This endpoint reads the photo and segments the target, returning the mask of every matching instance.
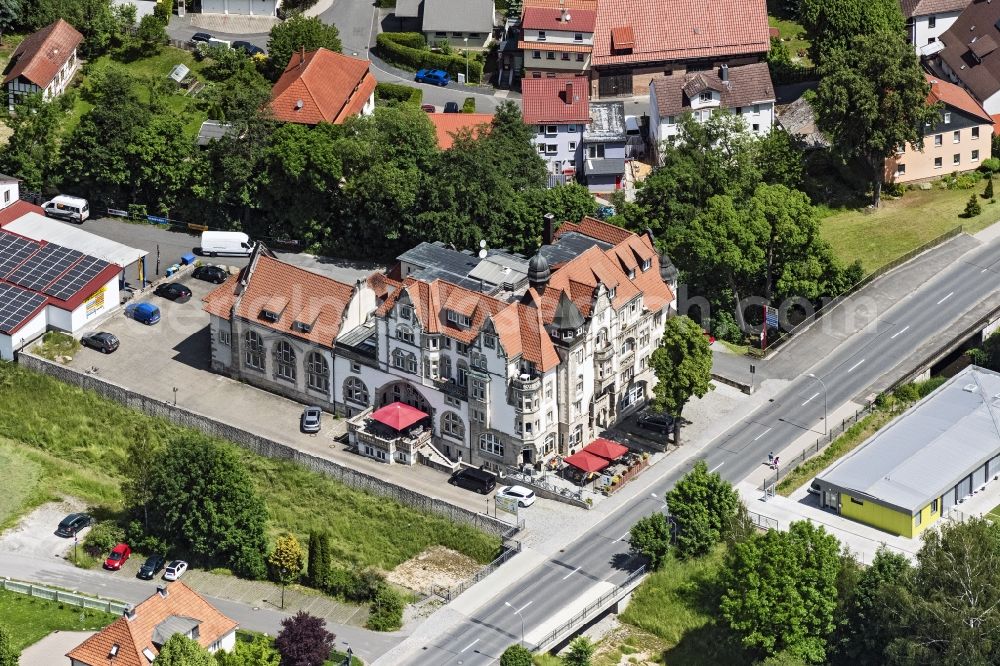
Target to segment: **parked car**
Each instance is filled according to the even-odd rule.
[[[154,305],[147,302],[141,302],[137,303],[132,303],[127,305],[124,310],[125,316],[147,325],[153,325],[159,322],[160,318],[160,310]]]
[[[192,293],[189,288],[179,283],[166,283],[158,286],[154,291],[155,295],[180,303],[186,303],[191,299]]]
[[[153,554],[148,557],[137,573],[138,578],[146,580],[151,580],[164,567],[165,559],[163,555]]]
[[[304,409],[300,419],[300,428],[303,433],[318,433],[321,429],[321,419],[322,411],[320,407],[316,406],[309,406]]]
[[[249,58],[259,54],[266,55],[265,49],[246,41],[238,40],[232,42],[232,49],[242,50]]]
[[[673,429],[675,420],[673,416],[665,413],[645,412],[638,417],[637,421],[639,426],[647,429],[669,434]]]
[[[459,113],[460,109],[457,103],[458,102],[450,101],[445,104],[444,109],[444,113]]]
[[[120,569],[129,558],[131,554],[131,550],[128,544],[122,543],[118,543],[111,551],[104,563],[104,568],[109,570],[116,571]]]
[[[80,341],[82,345],[106,354],[110,354],[118,349],[120,345],[118,338],[109,332],[93,332],[86,335],[82,336]]]
[[[436,111],[436,106],[432,104],[422,104],[421,107],[422,110],[428,113],[435,113]]]
[[[497,491],[497,496],[509,497],[517,500],[518,506],[523,507],[530,507],[535,501],[536,497],[533,491],[523,486],[516,485],[514,486],[503,486]]]
[[[451,80],[450,75],[445,71],[437,69],[420,69],[415,76],[415,81],[419,82],[432,84],[442,86],[447,86]]]
[[[229,276],[226,270],[218,266],[205,265],[196,267],[192,274],[193,278],[217,284],[223,283]]]
[[[196,45],[199,43],[207,44],[213,37],[211,34],[203,32],[197,32],[192,35],[189,41],[191,45]]]
[[[807,487],[807,492],[811,494],[820,495],[821,493],[821,488],[818,482],[814,481]]]
[[[179,560],[174,560],[168,564],[164,572],[163,579],[169,581],[174,581],[178,579],[186,572],[188,565],[185,561]]]
[[[492,474],[483,470],[472,468],[464,468],[452,475],[449,479],[449,483],[484,495],[492,491],[496,485],[496,477]]]
[[[93,524],[93,520],[91,516],[85,513],[72,513],[65,517],[59,524],[55,532],[57,536],[68,538],[76,535],[81,530]]]

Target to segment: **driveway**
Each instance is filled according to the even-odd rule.
[[[43,664],[58,664],[65,663],[65,654],[97,632],[90,631],[55,631],[34,644],[24,649],[19,659],[19,666],[37,666]]]
[[[0,537],[0,552],[11,553],[40,560],[64,557],[72,548],[75,540],[57,536],[54,531],[61,521],[70,513],[86,511],[86,504],[74,498],[70,498],[63,501],[45,504],[24,517],[16,526],[5,531]],[[78,538],[81,542],[90,529],[88,526],[79,532]]]

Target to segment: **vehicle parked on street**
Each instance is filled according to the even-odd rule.
[[[125,316],[141,323],[148,325],[154,325],[160,321],[160,310],[154,305],[147,302],[129,303],[124,310]]]
[[[185,573],[188,568],[188,564],[182,560],[174,560],[169,563],[166,568],[163,576],[164,580],[171,581],[177,580]]]
[[[80,341],[82,345],[103,353],[108,354],[112,353],[118,349],[120,345],[119,338],[108,332],[92,332],[81,337]]]
[[[669,434],[673,429],[675,420],[673,416],[665,413],[646,412],[639,415],[637,421],[638,425],[643,428]]]
[[[187,287],[179,283],[166,283],[158,286],[154,291],[155,295],[180,303],[186,303],[192,298],[192,291]]]
[[[229,40],[225,40],[213,37],[212,37],[206,42],[210,46],[221,46],[227,48],[232,48],[232,44]]]
[[[484,495],[490,493],[496,486],[496,477],[492,474],[483,470],[472,468],[464,468],[453,474],[449,479],[450,484],[470,490]]]
[[[165,557],[159,554],[153,554],[148,557],[137,573],[137,577],[144,580],[151,580],[164,567]]]
[[[89,205],[87,199],[63,195],[59,195],[41,205],[46,216],[73,222],[80,223],[89,218]]]
[[[266,50],[247,41],[238,40],[232,42],[232,48],[243,51],[248,57],[253,57],[259,54],[262,55],[266,55]]]
[[[300,428],[301,432],[309,434],[318,433],[321,429],[321,423],[322,411],[320,407],[316,406],[309,406],[304,409],[300,419]]]
[[[431,104],[422,104],[421,107],[422,110],[428,113],[435,113],[436,109],[435,105]]]
[[[64,518],[59,524],[55,532],[57,536],[66,538],[75,536],[83,529],[93,524],[93,518],[89,515],[85,513],[71,513]]]
[[[529,507],[535,502],[536,498],[535,493],[528,488],[518,485],[512,486],[504,486],[499,489],[497,493],[497,497],[507,497],[516,499],[519,507]]]
[[[196,267],[192,274],[193,278],[217,284],[225,282],[229,275],[226,270],[218,266],[206,265]]]
[[[124,543],[118,543],[112,550],[104,563],[104,568],[109,570],[116,571],[120,569],[129,558],[131,554],[131,550],[129,545]]]
[[[415,81],[419,82],[432,84],[442,86],[447,86],[451,80],[450,75],[445,71],[437,69],[420,69],[415,76]]]
[[[247,234],[240,232],[212,231],[203,231],[201,238],[201,254],[213,257],[221,255],[244,256],[250,256],[254,246]]]
[[[460,109],[457,102],[450,101],[445,104],[443,111],[445,113],[459,113]]]
[[[197,32],[192,35],[189,41],[190,44],[195,45],[199,43],[207,44],[214,37],[210,34],[205,32]]]

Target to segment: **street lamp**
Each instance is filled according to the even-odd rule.
[[[465,80],[467,85],[469,82],[469,62],[468,41],[469,37],[465,37],[463,41],[465,45],[466,67],[466,75]]]
[[[513,606],[509,602],[505,601],[505,606],[509,607],[520,619],[521,623],[521,644],[524,645],[524,619],[521,611]]]
[[[283,567],[280,569],[281,579],[281,609],[284,609],[284,604],[285,584],[287,573],[287,569]]]
[[[823,380],[813,373],[807,373],[807,377],[813,378],[819,382],[823,388],[824,394],[824,435],[829,435],[828,418],[828,393],[827,388]]]

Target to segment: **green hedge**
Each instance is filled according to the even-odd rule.
[[[404,68],[414,70],[425,68],[445,70],[455,78],[459,72],[465,73],[466,69],[466,60],[463,56],[434,53],[428,50],[415,48],[402,44],[398,39],[402,34],[404,42],[413,43],[411,36],[417,33],[380,33],[377,38],[377,46],[379,55],[384,59],[394,65]],[[468,63],[468,70],[470,78],[474,80],[481,80],[483,67],[481,62],[470,57]]]
[[[415,87],[399,84],[379,82],[376,88],[376,99],[392,104],[410,104],[418,106],[422,103],[422,89]]]
[[[392,33],[383,33],[381,36],[397,45],[417,49],[425,49],[427,45],[424,35],[418,32],[394,32]]]
[[[462,113],[472,114],[476,112],[476,102],[474,97],[467,97],[464,101],[462,108]]]

